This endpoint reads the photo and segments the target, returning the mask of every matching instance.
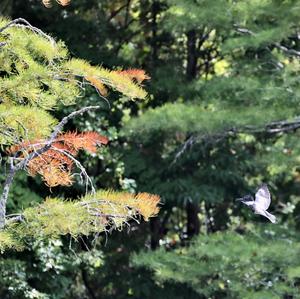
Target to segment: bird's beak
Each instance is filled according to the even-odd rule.
[[[243,198],[238,198],[234,200],[238,201],[243,201],[245,199]]]

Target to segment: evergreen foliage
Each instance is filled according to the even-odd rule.
[[[155,252],[148,252],[135,256],[133,260],[136,265],[148,267],[154,272],[157,279],[164,282],[169,281],[173,283],[187,284],[205,298],[285,298],[289,297],[298,298],[299,290],[300,265],[297,257],[300,249],[299,236],[285,230],[274,230],[264,225],[259,233],[249,233],[242,235],[233,232],[221,233],[198,237],[189,248],[179,248],[171,252],[166,252],[163,248]]]
[[[88,235],[105,231],[110,227],[120,229],[131,220],[135,220],[139,214],[147,221],[158,212],[159,197],[144,193],[134,194],[123,192],[99,191],[96,193],[82,197],[80,201],[63,201],[58,198],[47,198],[39,206],[25,209],[22,214],[22,223],[15,223],[8,219],[5,229],[0,232],[0,248],[2,252],[6,249],[13,248],[19,250],[24,248],[25,242],[31,238],[38,239],[56,238],[62,235],[70,235],[76,239],[81,235]]]
[[[10,165],[0,199],[1,220],[0,247],[1,251],[11,248],[19,250],[24,249],[29,238],[56,238],[60,235],[68,234],[74,237],[104,232],[109,228],[121,228],[124,223],[140,214],[147,220],[158,213],[159,197],[144,193],[137,194],[105,192],[96,192],[91,179],[82,165],[75,157],[81,149],[97,154],[97,146],[108,143],[108,138],[96,132],[72,132],[62,133],[64,125],[72,118],[87,111],[100,108],[100,106],[85,107],[66,116],[59,122],[48,111],[57,109],[61,105],[70,105],[75,103],[77,98],[83,95],[86,87],[90,84],[100,91],[107,87],[118,91],[125,97],[144,99],[147,94],[140,86],[142,80],[150,78],[141,70],[124,70],[110,71],[104,68],[91,65],[86,61],[69,57],[66,47],[23,19],[10,20],[0,19],[1,49],[0,56],[0,106],[1,146],[10,145],[6,151]],[[35,207],[26,208],[22,213],[6,216],[6,204],[11,185],[17,171],[25,169],[32,175],[40,174],[49,187],[72,184],[72,171],[75,165],[81,171],[80,176],[86,180],[86,188],[91,187],[91,193],[82,198],[80,202],[66,201],[56,198],[48,198],[42,203]]]
[[[30,146],[17,154],[28,155],[36,141],[47,141],[58,120],[84,106],[101,105],[101,109],[87,112],[88,117],[73,118],[66,125],[61,137],[67,134],[94,132],[109,139],[109,146],[94,151],[80,150],[74,158],[86,169],[95,188],[94,195],[109,202],[107,214],[113,207],[125,217],[102,217],[102,221],[109,224],[101,234],[103,226],[97,222],[97,242],[103,244],[111,227],[129,227],[120,233],[113,233],[101,250],[94,248],[95,240],[84,233],[96,227],[78,222],[72,211],[76,210],[80,217],[94,221],[93,210],[86,211],[80,203],[84,199],[91,203],[93,195],[82,195],[92,185],[75,173],[81,166],[74,162],[71,169],[61,167],[62,171],[68,170],[74,184],[68,188],[52,187],[50,196],[39,175],[26,177],[24,172],[17,174],[7,203],[7,214],[18,212],[17,216],[25,222],[7,222],[7,227],[1,234],[3,258],[0,268],[0,297],[5,299],[34,298],[95,299],[136,299],[281,298],[299,298],[298,232],[300,227],[299,170],[299,1],[149,0],[76,0],[63,7],[63,1],[44,1],[45,5],[54,4],[51,8],[44,7],[40,1],[3,0],[0,13],[16,19],[20,14],[38,27],[65,41],[69,49],[57,41],[47,52],[42,51],[53,38],[43,37],[31,28],[11,27],[0,34],[0,55],[9,49],[3,44],[14,39],[10,32],[16,31],[20,39],[12,43],[18,47],[10,51],[15,57],[26,54],[30,67],[44,79],[42,85],[20,62],[15,66],[9,63],[20,60],[2,58],[0,66],[6,68],[0,75],[0,85],[12,86],[21,97],[17,99],[11,88],[0,95],[10,107],[34,109],[45,112],[44,122],[32,125],[9,118],[5,123],[6,135],[0,135],[3,156],[7,157],[7,150],[17,143]],[[268,183],[272,197],[270,211],[280,219],[276,226],[268,226],[265,220],[235,202],[235,198],[253,192],[261,182]],[[159,216],[139,225],[132,218],[134,211],[144,213],[144,218],[157,211],[150,199],[141,209],[132,195],[102,191],[112,189],[137,194],[147,192],[159,194],[164,199]],[[147,84],[148,97],[141,85],[148,73],[152,79]],[[118,200],[131,203],[135,208],[130,209],[115,204]],[[9,251],[4,248],[21,249],[25,245],[27,249],[21,252]],[[128,101],[128,98],[141,97],[147,101]],[[110,107],[98,99],[108,97]],[[136,255],[146,247],[153,250]],[[24,91],[20,86],[21,79],[26,82]],[[0,115],[4,112],[8,111],[3,102]],[[69,219],[71,228],[61,219]],[[23,234],[26,225],[33,228]],[[43,213],[50,210],[51,219]],[[73,243],[69,233],[79,242]],[[60,77],[50,77],[58,71]],[[66,147],[66,143],[59,141],[61,147]],[[23,32],[31,39],[25,40]]]
[[[160,9],[163,34],[169,34],[172,38],[170,43],[177,49],[176,59],[167,61],[173,66],[174,76],[160,81],[155,100],[152,104],[155,108],[143,109],[138,117],[124,118],[124,126],[120,132],[135,146],[128,146],[126,175],[135,179],[142,188],[149,187],[164,195],[166,201],[174,199],[180,202],[205,200],[209,205],[214,202],[226,202],[226,206],[231,206],[227,199],[239,193],[241,186],[258,184],[261,180],[268,180],[267,161],[275,160],[273,151],[265,150],[275,142],[285,144],[284,132],[293,132],[295,127],[286,128],[278,127],[278,123],[298,123],[299,109],[299,87],[298,82],[299,66],[297,50],[298,42],[295,29],[299,25],[296,16],[299,7],[294,2],[288,1],[279,4],[278,1],[241,1],[233,3],[226,1],[172,1],[167,1],[169,7]],[[170,78],[177,83],[172,92],[167,93],[168,103],[159,103],[162,85],[167,91]],[[288,155],[281,155],[280,164],[292,165],[297,159],[297,151],[293,151]],[[157,60],[167,59],[163,50],[158,51]],[[131,151],[138,143],[140,151]],[[165,72],[168,66],[161,66],[161,73]],[[288,14],[293,6],[293,15]],[[264,160],[259,156],[263,153]]]
[[[37,28],[31,26],[21,19],[15,24],[9,20],[1,19],[0,26],[1,42],[0,65],[1,76],[0,85],[1,110],[7,113],[0,113],[3,125],[1,132],[2,136],[13,134],[20,139],[25,138],[29,139],[45,137],[49,133],[45,129],[53,124],[53,120],[46,110],[56,109],[59,104],[67,105],[74,104],[77,98],[83,95],[85,86],[90,82],[83,79],[91,77],[101,84],[108,86],[131,98],[143,98],[147,96],[146,92],[120,71],[110,71],[101,67],[94,67],[84,60],[68,58],[69,54],[64,44],[60,42],[56,43],[53,38],[40,32]],[[41,128],[37,124],[29,120],[27,108],[35,108],[35,115],[40,115],[42,124]],[[4,145],[11,140],[6,137],[2,137]],[[28,130],[30,136],[24,136]]]

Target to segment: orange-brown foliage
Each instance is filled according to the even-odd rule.
[[[137,209],[140,214],[144,217],[146,221],[148,221],[150,217],[156,216],[158,214],[159,210],[159,209],[158,205],[160,201],[160,197],[157,195],[155,195],[147,193],[138,193],[135,198],[136,198],[137,202]]]
[[[138,83],[142,83],[145,80],[149,80],[150,78],[146,73],[144,70],[140,69],[127,69],[129,70],[116,71],[117,73],[122,74],[125,76],[126,76],[132,80],[136,80]]]
[[[40,174],[45,182],[50,187],[61,185],[67,186],[72,184],[72,170],[74,163],[72,157],[77,155],[79,150],[85,150],[92,153],[96,153],[97,149],[97,146],[108,144],[108,138],[99,134],[96,132],[85,132],[81,133],[73,132],[67,132],[67,133],[59,135],[54,141],[49,149],[30,160],[27,166],[29,174],[33,176]],[[8,153],[13,154],[20,153],[19,158],[25,158],[32,152],[42,149],[45,144],[46,140],[36,140],[34,141],[23,142],[9,148]]]
[[[63,6],[66,6],[70,4],[71,0],[56,0],[56,2]],[[42,2],[44,5],[44,6],[48,8],[52,7],[52,0],[42,0]]]
[[[98,79],[92,76],[86,76],[85,79],[91,83],[99,92],[101,95],[106,96],[107,96],[108,92],[106,88],[102,82]]]
[[[129,69],[127,70],[121,70],[113,71],[110,73],[115,73],[123,76],[130,79],[130,80],[135,81],[140,84],[141,83],[145,80],[151,79],[150,78],[143,69]],[[103,83],[99,78],[92,76],[86,76],[85,79],[98,90],[101,95],[106,96],[107,96],[108,92],[107,89]]]
[[[57,0],[58,3],[63,6],[66,6],[70,4],[71,0]]]

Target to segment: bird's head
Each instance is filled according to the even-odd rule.
[[[240,201],[244,203],[247,202],[253,202],[254,200],[253,196],[249,194],[247,195],[245,195],[245,196],[241,198],[237,198],[236,201]]]

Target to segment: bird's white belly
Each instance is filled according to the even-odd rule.
[[[257,214],[265,215],[265,210],[260,207],[258,207],[258,206],[254,204],[253,209],[254,209],[254,213]]]

